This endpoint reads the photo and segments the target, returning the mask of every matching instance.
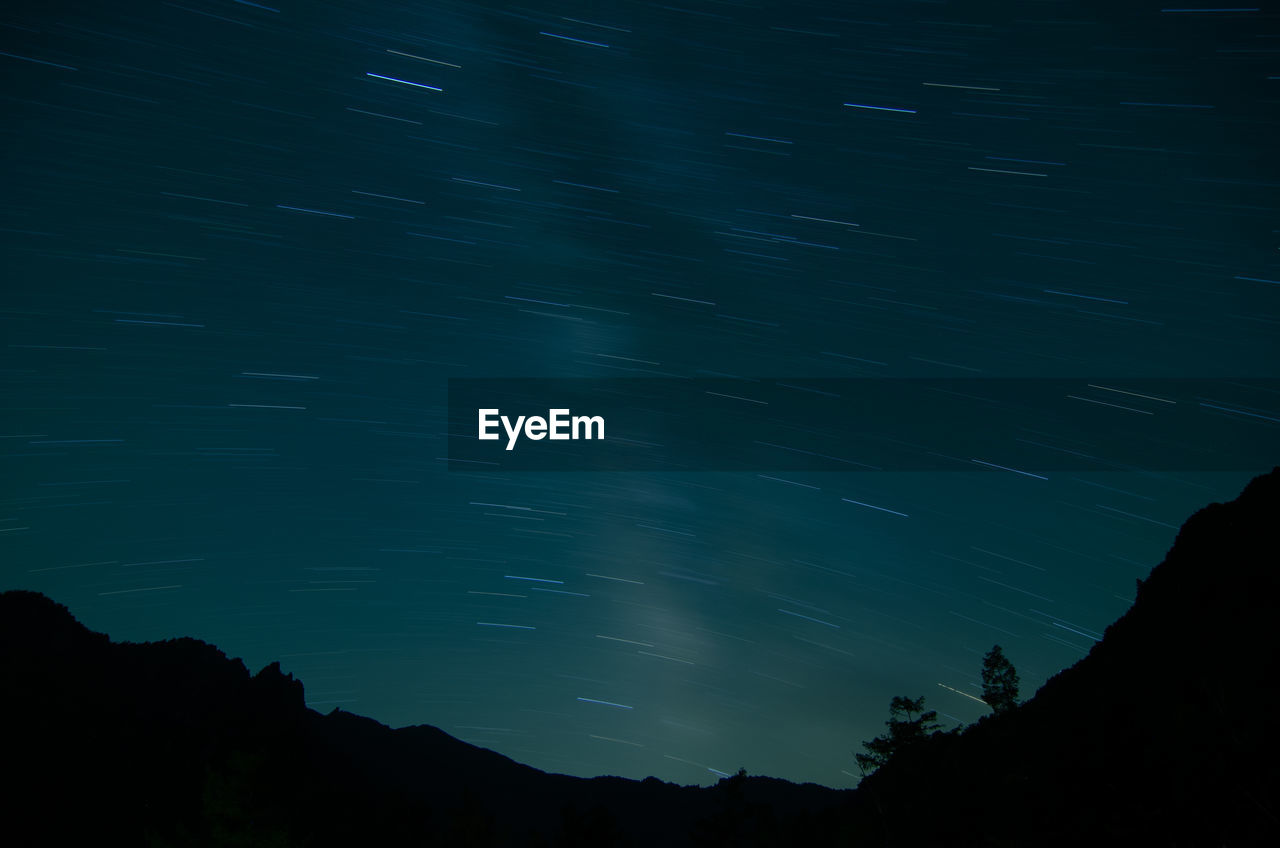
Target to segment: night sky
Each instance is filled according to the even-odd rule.
[[[466,377],[1180,377],[1280,377],[1276,194],[1280,21],[1271,9],[1163,10],[1159,2],[504,3],[205,0],[62,3],[7,3],[0,19],[4,154],[0,334],[0,587],[41,590],[117,640],[200,637],[256,669],[275,659],[304,682],[312,708],[349,710],[395,726],[425,723],[547,771],[706,783],[737,770],[845,787],[858,781],[852,751],[882,730],[892,695],[924,695],[950,726],[978,719],[981,657],[997,641],[1022,674],[1024,696],[1082,655],[1120,613],[1191,511],[1234,495],[1260,468],[1211,471],[845,473],[467,472],[448,468],[447,380]],[[1274,436],[1280,401],[1251,413]]]

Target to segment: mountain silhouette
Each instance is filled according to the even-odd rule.
[[[1252,480],[1235,501],[1202,508],[1184,524],[1166,558],[1139,584],[1135,602],[1081,661],[1050,679],[1030,701],[1004,715],[987,717],[959,734],[942,735],[894,760],[862,782],[856,795],[857,818],[881,821],[881,841],[909,845],[1078,845],[1082,840],[1108,844],[1183,846],[1272,845],[1280,835],[1280,753],[1266,715],[1280,668],[1280,644],[1273,625],[1280,578],[1277,532],[1280,528],[1280,468]]]
[[[144,644],[116,643],[78,623],[66,608],[35,592],[0,593],[0,713],[5,771],[16,785],[5,797],[4,831],[7,844],[96,844],[166,846],[491,845],[567,846],[656,845],[1040,845],[1117,844],[1187,846],[1277,844],[1280,767],[1268,713],[1280,668],[1273,613],[1280,581],[1275,532],[1280,526],[1280,468],[1253,480],[1235,501],[1203,508],[1184,524],[1167,556],[1140,585],[1135,602],[1081,661],[1048,681],[1031,701],[958,732],[938,733],[895,756],[851,791],[760,777],[733,777],[707,788],[608,777],[585,779],[545,773],[423,725],[397,729],[339,710],[324,715],[305,707],[302,684],[273,663],[255,674],[207,643],[185,638]],[[852,750],[858,740],[834,739]]]

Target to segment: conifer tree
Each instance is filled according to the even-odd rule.
[[[869,753],[855,753],[855,759],[861,771],[866,774],[887,763],[895,753],[926,738],[939,728],[936,711],[924,709],[924,696],[914,699],[896,695],[891,701],[890,710],[891,718],[886,724],[890,731],[862,745]]]
[[[981,675],[983,686],[983,700],[990,706],[996,714],[1002,714],[1017,706],[1018,696],[1019,678],[1015,668],[1004,655],[1001,646],[995,645],[984,657]]]

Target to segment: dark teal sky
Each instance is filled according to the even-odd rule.
[[[344,708],[395,725],[427,723],[546,770],[705,782],[737,769],[840,786],[855,783],[852,749],[881,730],[892,695],[922,695],[951,722],[976,720],[980,656],[998,641],[1021,672],[1026,694],[1087,651],[1198,506],[1233,497],[1254,472],[830,473],[467,473],[445,470],[448,377],[1276,377],[1280,281],[1276,252],[1277,18],[1273,12],[1162,12],[1159,3],[699,3],[695,4],[209,3],[41,3],[0,12],[4,169],[0,455],[0,587],[42,590],[114,639],[204,638],[256,668],[274,659],[302,679],[315,709]],[[1263,435],[1280,413],[1275,404],[1252,409]]]

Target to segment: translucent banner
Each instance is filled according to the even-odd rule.
[[[1051,471],[1264,471],[1280,463],[1280,379],[760,379],[605,378],[601,379],[454,379],[449,381],[449,470],[494,471],[1010,471],[1035,475]]]

